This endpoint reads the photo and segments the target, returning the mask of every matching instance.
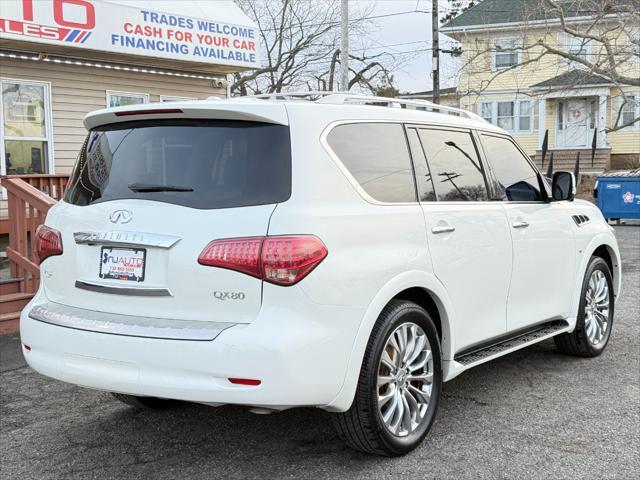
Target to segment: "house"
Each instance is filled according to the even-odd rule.
[[[543,161],[541,149],[546,137],[556,168],[573,168],[578,151],[581,155],[581,172],[638,167],[640,163],[640,86],[627,84],[619,79],[640,79],[640,63],[637,52],[640,48],[640,31],[636,16],[608,12],[610,2],[559,1],[564,13],[560,15],[542,0],[484,0],[443,25],[440,31],[460,42],[463,54],[461,72],[457,93],[462,107],[476,112],[488,121],[507,129],[540,167]],[[598,38],[605,38],[616,57],[616,75],[603,74],[607,53]],[[640,9],[638,0],[617,0],[616,4],[631,11]],[[571,60],[553,53],[554,49],[572,54]],[[593,38],[570,34],[588,31]],[[596,147],[593,163],[590,154],[594,142]],[[599,13],[592,9],[596,4],[603,8]]]

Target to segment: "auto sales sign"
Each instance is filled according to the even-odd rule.
[[[189,6],[203,2],[174,2],[170,5],[184,6],[183,12],[175,13],[154,10],[153,7],[163,3],[150,1],[130,2],[126,5],[101,0],[0,0],[0,38],[67,46],[108,52],[250,68],[259,66],[257,34],[255,25],[231,1],[206,2],[206,11],[213,18],[197,18],[182,14],[189,12]],[[223,18],[231,18],[244,24],[228,23]]]

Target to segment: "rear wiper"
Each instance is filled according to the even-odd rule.
[[[136,192],[192,192],[193,188],[182,186],[155,184],[136,183],[128,184],[128,188]]]

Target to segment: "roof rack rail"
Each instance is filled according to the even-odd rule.
[[[441,113],[464,117],[475,120],[486,122],[487,121],[475,113],[459,108],[439,105],[425,100],[410,100],[397,98],[373,96],[350,92],[308,91],[300,92],[286,92],[254,95],[240,98],[263,100],[304,100],[313,101],[317,103],[338,105],[347,104],[354,104],[384,106],[395,108],[402,108]]]

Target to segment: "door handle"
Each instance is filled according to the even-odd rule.
[[[514,229],[515,228],[517,229],[521,228],[525,228],[529,227],[529,223],[525,221],[519,220],[521,221],[514,221],[512,225]]]
[[[431,231],[435,234],[450,233],[455,231],[455,227],[449,226],[434,226]]]

